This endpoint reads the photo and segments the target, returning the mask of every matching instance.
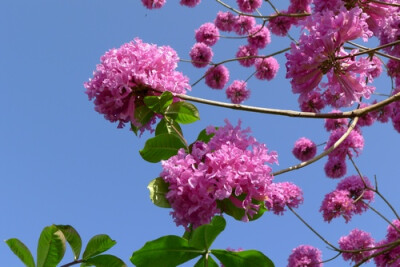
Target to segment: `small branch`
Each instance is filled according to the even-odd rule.
[[[267,114],[278,115],[290,117],[309,118],[316,118],[320,119],[325,118],[330,118],[334,119],[341,118],[350,118],[359,117],[372,111],[377,110],[393,102],[400,100],[400,92],[386,99],[361,109],[355,109],[350,111],[339,113],[322,113],[304,112],[289,110],[285,110],[265,108],[244,105],[234,104],[224,102],[205,99],[186,95],[179,94],[175,95],[175,96],[185,100],[204,104],[238,110]]]
[[[383,5],[398,7],[400,7],[400,4],[393,3],[389,3],[375,0],[369,0],[369,2],[375,3]]]
[[[282,170],[278,171],[272,174],[275,176],[291,171],[299,169],[311,164],[317,161],[330,153],[342,143],[348,136],[354,128],[358,120],[358,117],[356,117],[345,133],[344,133],[340,139],[335,142],[333,146],[326,150],[324,152],[309,160],[301,163]]]
[[[391,59],[400,61],[400,58],[390,55],[377,51],[374,52],[374,53],[383,57],[389,58]],[[346,42],[361,49],[366,50],[368,50],[371,49],[364,46],[360,45],[350,41],[348,41]],[[350,48],[349,46],[349,49],[353,49],[355,48]]]
[[[355,265],[354,266],[354,267],[358,267],[362,265],[364,263],[377,256],[385,253],[391,250],[396,247],[400,244],[400,239],[392,243],[391,244],[391,245],[384,249],[380,251],[376,252],[365,258],[361,261]]]
[[[314,229],[299,215],[294,211],[291,207],[287,206],[290,211],[304,224],[316,235],[326,244],[332,248],[333,250],[338,251],[340,252],[341,250],[337,248],[328,241],[323,237]]]
[[[368,54],[375,51],[388,47],[393,46],[399,44],[400,44],[400,40],[398,40],[387,44],[376,47],[377,48],[368,49],[364,51],[353,54],[351,54],[344,56],[334,58],[337,60],[342,59],[344,59],[350,57],[356,56],[364,54]]]

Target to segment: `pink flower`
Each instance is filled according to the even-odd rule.
[[[247,16],[240,16],[236,17],[235,23],[233,27],[235,33],[236,33],[239,35],[243,35],[248,34],[249,31],[254,27],[256,23],[255,18]]]
[[[327,131],[332,131],[341,128],[347,128],[349,122],[347,118],[329,119],[330,118],[326,119],[325,118],[325,122],[324,126]],[[341,113],[341,111],[339,110],[333,110],[329,113]]]
[[[277,16],[277,17],[270,19],[267,26],[271,32],[272,33],[279,36],[286,36],[291,27],[293,22],[293,18],[284,16]],[[281,11],[282,14],[287,13],[287,11]]]
[[[258,52],[258,49],[252,46],[248,45],[244,46],[240,46],[238,52],[236,53],[236,57],[239,58],[245,58],[243,59],[238,60],[239,64],[245,67],[249,67],[255,63],[256,58],[252,56],[257,56]]]
[[[353,200],[349,196],[348,190],[336,190],[326,195],[324,199],[320,208],[320,211],[323,212],[323,217],[325,221],[330,222],[334,218],[341,216],[345,219],[346,223],[350,220],[353,214],[354,209]]]
[[[243,12],[251,13],[253,12],[262,5],[262,0],[237,0],[237,5],[238,3],[239,9]]]
[[[266,163],[277,163],[277,156],[275,152],[269,152],[265,145],[257,142],[254,137],[248,135],[249,129],[242,130],[239,125],[234,127],[226,120],[226,125],[217,129],[211,126],[207,128],[207,134],[214,134],[208,144],[201,142],[194,143],[189,155],[182,148],[176,156],[162,162],[163,171],[160,175],[169,185],[169,190],[166,197],[172,208],[172,215],[177,225],[182,225],[187,229],[190,224],[196,227],[209,222],[214,215],[225,211],[219,209],[217,203],[224,200],[229,201],[235,206],[244,210],[244,216],[242,220],[247,221],[258,212],[259,205],[253,204],[253,200],[262,201],[266,198],[273,178],[271,167]],[[244,199],[238,196],[245,196]]]
[[[295,142],[294,147],[292,151],[293,155],[298,159],[302,161],[306,161],[311,159],[312,158],[316,155],[317,149],[316,144],[310,140],[304,137],[302,137]]]
[[[211,61],[213,54],[212,50],[210,47],[203,43],[196,43],[192,48],[189,54],[191,58],[192,62],[194,66],[199,68],[207,66]]]
[[[377,110],[373,111],[372,110],[373,115],[376,119],[378,121],[382,123],[387,123],[392,114],[392,105],[387,105]],[[378,103],[377,102],[376,99],[373,103],[374,104]]]
[[[274,58],[273,57],[269,57],[267,58],[257,58],[255,61],[255,67],[257,71],[255,75],[255,77],[261,80],[272,80],[276,75],[279,69],[279,65],[278,61]]]
[[[201,24],[200,28],[195,31],[195,39],[199,42],[205,43],[205,44],[209,46],[213,46],[219,39],[219,32],[216,26],[212,23],[206,23],[202,25]]]
[[[210,87],[214,89],[223,89],[229,79],[229,72],[227,68],[223,65],[219,65],[214,67],[210,67],[207,71],[205,75],[205,83]]]
[[[296,208],[303,203],[303,193],[301,189],[293,183],[287,182],[283,182],[281,183],[273,183],[269,186],[269,190],[268,197],[265,202],[266,207],[274,212],[274,214],[283,215],[283,213],[286,209],[286,205],[292,208]]]
[[[239,104],[248,99],[250,95],[250,91],[247,88],[247,83],[243,81],[235,80],[226,90],[226,94],[228,99],[230,99],[232,103],[237,104]]]
[[[180,0],[180,4],[186,6],[190,7],[194,7],[200,3],[202,1],[200,0]]]
[[[214,22],[215,26],[220,30],[229,32],[232,31],[236,22],[236,18],[232,13],[228,12],[221,12],[221,11],[217,13],[217,16]]]
[[[345,159],[347,155],[353,156],[353,151],[357,155],[361,152],[364,146],[364,139],[360,132],[356,130],[353,130],[342,143],[329,154],[329,157],[338,157],[342,159]],[[347,130],[346,128],[339,128],[332,131],[329,139],[325,147],[325,150],[329,149],[334,143],[342,137]]]
[[[268,29],[262,25],[255,25],[254,27],[249,30],[249,34],[247,39],[249,44],[250,45],[256,48],[262,49],[266,47],[266,45],[270,43],[271,42],[270,37],[270,33]]]
[[[288,267],[321,267],[323,266],[322,261],[322,254],[320,250],[309,245],[301,245],[294,249],[293,249],[291,254],[288,259]]]
[[[300,38],[298,46],[292,44],[290,53],[286,54],[287,60],[287,78],[291,78],[292,89],[294,93],[305,94],[317,88],[323,77],[326,73],[329,82],[320,84],[327,89],[327,103],[336,107],[349,106],[354,102],[358,102],[360,97],[368,98],[374,90],[374,87],[367,85],[365,81],[367,77],[372,79],[372,70],[376,68],[375,62],[363,59],[356,59],[344,50],[342,46],[345,42],[361,37],[366,41],[373,33],[368,30],[368,26],[365,21],[366,17],[359,8],[354,8],[349,11],[343,10],[337,14],[330,11],[326,11],[319,13],[315,13],[304,20],[302,23],[305,29],[309,31],[308,35],[303,33]]]
[[[371,203],[374,199],[374,192],[368,189],[373,187],[367,177],[363,177],[363,179],[356,175],[346,177],[346,178],[339,182],[337,186],[337,190],[347,190],[349,193],[349,197],[353,199],[354,209],[354,213],[360,214],[368,209],[368,205],[365,203]]]
[[[151,124],[155,123],[156,117],[151,118],[147,125],[141,125],[135,119],[135,109],[143,105],[143,98],[148,95],[159,95],[160,92],[169,91],[175,94],[186,94],[186,89],[190,89],[187,78],[181,72],[175,71],[179,59],[175,51],[171,48],[167,46],[158,47],[155,45],[144,43],[137,37],[134,41],[127,43],[116,49],[112,49],[105,53],[101,58],[101,62],[97,67],[93,74],[93,78],[84,84],[85,88],[90,100],[94,99],[95,109],[99,113],[103,114],[106,119],[112,122],[119,121],[118,128],[123,127],[125,123],[131,123],[140,128],[141,133],[146,129],[151,129]]]
[[[375,113],[371,112],[368,113],[360,117],[358,121],[357,126],[361,126],[359,127],[366,126],[371,126],[375,121],[376,120]],[[369,106],[369,104],[363,103],[361,103],[360,106],[360,108],[364,108]]]
[[[361,250],[375,247],[374,246],[374,240],[369,233],[357,229],[353,229],[349,235],[341,237],[338,243],[341,250]],[[342,255],[345,261],[349,261],[350,260],[356,264],[365,258],[371,255],[375,250],[364,250],[366,251],[353,252],[355,253],[344,252]]]
[[[142,0],[143,5],[147,8],[150,9],[156,9],[160,8],[165,4],[166,0]]]
[[[319,92],[317,91],[312,91],[307,93],[301,94],[298,100],[300,107],[301,111],[306,112],[312,112],[319,113],[325,106],[325,102],[323,98]]]
[[[347,172],[347,168],[345,160],[339,157],[328,157],[328,160],[324,167],[324,170],[327,177],[332,178],[339,178],[343,177],[346,173]]]

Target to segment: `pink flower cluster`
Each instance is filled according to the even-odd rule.
[[[101,63],[97,65],[92,78],[84,84],[85,88],[90,100],[94,99],[95,109],[99,113],[103,114],[106,119],[112,122],[119,121],[118,128],[123,127],[125,123],[131,123],[137,127],[139,127],[142,133],[146,129],[151,129],[151,125],[156,121],[154,116],[147,125],[141,125],[135,119],[135,111],[139,106],[143,105],[143,97],[150,95],[158,95],[162,92],[169,91],[175,94],[185,94],[190,87],[188,80],[182,73],[175,70],[179,59],[175,51],[171,48],[167,46],[158,47],[154,45],[142,42],[143,41],[137,38],[134,41],[124,44],[119,49],[112,49],[105,53],[101,58]]]
[[[294,249],[293,249],[288,259],[288,267],[321,267],[323,266],[322,261],[322,254],[320,250],[316,248],[309,245],[301,245]]]
[[[311,159],[312,158],[316,155],[317,149],[316,144],[310,140],[304,137],[302,137],[295,142],[294,147],[292,151],[293,155],[298,159],[302,161],[306,161]]]
[[[367,177],[353,176],[349,176],[341,181],[333,192],[327,194],[324,199],[320,208],[320,210],[323,214],[324,220],[330,222],[334,218],[342,216],[345,219],[346,223],[351,220],[352,216],[355,214],[360,214],[368,209],[367,203],[372,202],[374,198],[374,192],[369,189],[373,187]]]
[[[400,246],[396,245],[390,250],[375,257],[374,259],[376,266],[380,267],[393,266],[400,266]],[[386,249],[385,245],[389,247],[391,243],[400,240],[400,220],[393,220],[391,225],[388,226],[387,231],[386,238],[383,240],[375,244],[376,247],[383,246],[374,252],[379,252]]]
[[[346,174],[347,170],[346,161],[346,157],[353,157],[354,155],[358,156],[361,152],[364,146],[364,139],[361,132],[361,128],[356,128],[352,130],[345,140],[328,155],[328,160],[324,168],[327,177],[332,178],[338,178],[342,177]],[[345,133],[348,130],[347,125],[348,120],[344,118],[339,119],[325,119],[325,128],[331,132],[329,139],[325,147],[325,151],[326,150],[333,146]],[[337,112],[335,109],[333,112]]]
[[[273,184],[272,170],[268,164],[277,163],[277,152],[269,152],[265,145],[257,142],[255,138],[248,135],[249,129],[242,130],[239,125],[234,127],[226,120],[226,125],[217,129],[211,127],[207,127],[207,134],[214,135],[208,143],[197,141],[192,146],[189,154],[182,149],[174,156],[167,160],[162,162],[163,171],[160,175],[169,185],[169,191],[166,196],[173,210],[171,213],[177,225],[181,225],[186,228],[190,225],[196,227],[209,222],[214,215],[223,212],[218,205],[219,201],[228,200],[236,207],[244,210],[243,221],[247,221],[259,211],[259,204],[254,204],[253,200],[263,202],[276,213],[281,213],[286,205],[297,207],[302,201],[301,189],[292,184]]]
[[[142,3],[146,8],[151,9],[157,9],[163,7],[166,2],[166,0],[142,0]],[[181,5],[189,7],[194,7],[200,3],[202,1],[200,0],[181,0],[180,3]]]
[[[356,264],[362,261],[363,259],[368,257],[374,253],[374,250],[367,250],[375,246],[375,242],[369,233],[363,231],[358,229],[354,229],[346,236],[341,237],[338,243],[341,250],[345,250],[350,251],[358,251],[353,253],[348,252],[344,252],[342,255],[345,261],[352,261]]]
[[[369,98],[375,88],[366,83],[367,78],[369,82],[373,81],[372,73],[378,68],[375,61],[364,58],[356,59],[352,54],[357,53],[356,49],[349,54],[343,49],[343,45],[346,41],[350,41],[359,38],[366,40],[373,35],[369,28],[366,20],[368,16],[359,8],[355,8],[348,10],[342,8],[338,14],[328,10],[317,12],[300,22],[309,33],[301,35],[298,45],[292,44],[290,53],[286,53],[287,61],[287,73],[286,77],[291,79],[292,91],[299,94],[301,99],[300,103],[312,101],[311,97],[316,97],[309,92],[320,91],[320,86],[327,89],[323,92],[322,97],[319,101],[323,101],[325,105],[330,105],[337,108],[348,106],[355,102],[358,102],[360,97]],[[327,79],[327,83],[321,83],[322,79],[326,75]]]

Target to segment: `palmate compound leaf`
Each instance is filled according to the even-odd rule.
[[[150,193],[150,198],[153,203],[157,206],[164,208],[171,208],[171,206],[166,198],[166,194],[168,193],[168,184],[160,177],[157,178],[151,181],[147,187],[149,189]]]
[[[100,234],[92,237],[89,241],[86,247],[82,257],[83,260],[86,260],[97,255],[102,253],[106,251],[112,247],[116,244],[116,241],[111,239],[108,235],[104,234]]]
[[[35,267],[35,263],[32,255],[30,251],[23,242],[22,242],[16,238],[12,238],[5,241],[6,243],[15,255],[28,267]]]
[[[147,140],[143,149],[139,151],[142,158],[149,162],[156,163],[162,160],[165,160],[176,154],[180,148],[186,148],[186,144],[175,134],[161,134]]]
[[[82,246],[82,241],[80,236],[78,233],[72,226],[68,225],[55,225],[63,234],[64,235],[72,250],[74,255],[74,259],[78,261],[80,254]]]
[[[197,227],[193,232],[189,240],[189,246],[194,247],[208,251],[211,245],[218,235],[224,230],[226,225],[226,221],[220,216],[215,216],[209,224],[207,224]]]
[[[62,259],[65,253],[66,247],[66,241],[65,237],[61,231],[54,225],[44,228],[40,235],[37,250],[37,267],[55,267]]]
[[[198,110],[197,109],[193,104],[187,102],[181,101],[180,102],[176,102],[170,105],[166,110],[164,114],[166,116],[170,118],[171,118],[178,123],[185,124],[193,123],[194,122],[200,119]]]
[[[152,241],[147,242],[142,248],[132,253],[131,261],[135,266],[140,267],[152,267],[157,266],[170,267],[174,267],[185,262],[194,258],[202,254],[205,251],[196,248],[190,247],[187,240],[178,236],[171,235],[165,236]]]
[[[121,259],[117,257],[112,255],[104,254],[105,255],[101,255],[95,256],[86,260],[85,260],[83,264],[81,264],[81,267],[95,266],[96,267],[125,267],[127,266]]]
[[[261,252],[254,250],[249,250],[237,252],[227,251],[228,250],[213,249],[210,253],[219,259],[224,266],[235,267],[251,266],[264,267],[273,267],[275,266],[273,262]]]

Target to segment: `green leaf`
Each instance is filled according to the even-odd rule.
[[[64,255],[66,248],[66,241],[64,236],[62,232],[54,225],[44,228],[39,238],[37,250],[37,267],[55,267],[62,259]]]
[[[192,235],[190,239],[189,240],[189,246],[198,248],[207,251],[210,247],[213,242],[220,233],[225,229],[226,223],[224,219],[220,216],[215,216],[212,220],[210,224],[206,224],[198,227],[194,230]]]
[[[224,266],[235,267],[249,266],[266,267],[274,267],[274,263],[267,257],[262,253],[258,251],[254,250],[248,250],[239,252],[235,252],[224,250],[214,249],[216,250],[210,250],[212,254],[219,259]]]
[[[146,106],[145,105],[141,105],[143,106],[136,107],[134,116],[136,121],[142,126],[146,125],[151,119],[154,115],[154,112]],[[136,128],[139,128],[137,127],[133,126]]]
[[[219,209],[223,212],[240,221],[242,220],[245,214],[245,210],[234,205],[231,200],[228,198],[221,201],[217,201],[217,205]],[[259,209],[256,214],[253,215],[253,217],[248,217],[249,221],[253,221],[261,217],[267,209],[266,209],[263,201],[259,201],[252,199],[252,203],[256,205],[259,205]],[[237,201],[241,201],[244,200],[245,196],[244,194],[234,198],[240,199]]]
[[[219,267],[219,266],[211,256],[209,253],[207,256],[207,259],[205,255],[204,255],[200,258],[198,262],[193,266],[195,267]]]
[[[28,267],[35,267],[35,263],[32,255],[30,251],[26,246],[26,245],[16,238],[12,238],[5,241],[6,243],[15,255]]]
[[[174,120],[179,123],[186,124],[192,123],[200,119],[198,110],[197,109],[193,104],[187,102],[181,101],[180,102],[176,102],[170,105],[165,112],[165,116],[172,118]]]
[[[155,135],[159,135],[164,133],[173,134],[178,134],[177,131],[180,134],[182,134],[182,130],[179,124],[173,120],[171,118],[169,122],[168,122],[163,118],[157,125],[156,129],[155,130]]]
[[[158,162],[162,160],[165,160],[176,154],[180,148],[186,148],[186,144],[175,134],[161,134],[147,140],[143,149],[139,151],[140,154],[144,160],[154,163]]]
[[[117,257],[112,255],[105,254],[103,255],[99,255],[85,260],[83,264],[81,264],[81,267],[93,266],[100,267],[125,267],[127,266],[121,259]]]
[[[168,189],[169,185],[160,177],[157,178],[151,181],[147,187],[149,189],[150,193],[150,198],[153,203],[157,206],[164,208],[171,208],[170,204],[166,198],[166,194],[168,193]]]
[[[165,236],[152,241],[147,242],[142,248],[132,254],[131,261],[135,266],[142,267],[151,267],[158,266],[169,267],[176,266],[194,258],[202,254],[204,251],[193,248],[188,246],[188,242],[187,240],[177,236],[169,235],[171,236]]]
[[[166,109],[173,101],[173,96],[171,92],[167,91],[160,96],[146,96],[144,99],[144,103],[145,103],[147,107],[156,113],[163,114]]]
[[[86,260],[101,253],[106,251],[112,247],[116,244],[116,241],[112,240],[108,235],[104,234],[100,234],[95,236],[90,239],[82,256],[83,260]]]
[[[74,259],[78,261],[80,254],[82,246],[82,241],[80,236],[78,233],[72,226],[68,225],[55,225],[63,234],[71,247],[72,250],[74,255]]]
[[[215,134],[213,133],[209,135],[206,133],[206,129],[203,129],[199,134],[197,138],[197,141],[203,141],[204,143],[208,143]]]

